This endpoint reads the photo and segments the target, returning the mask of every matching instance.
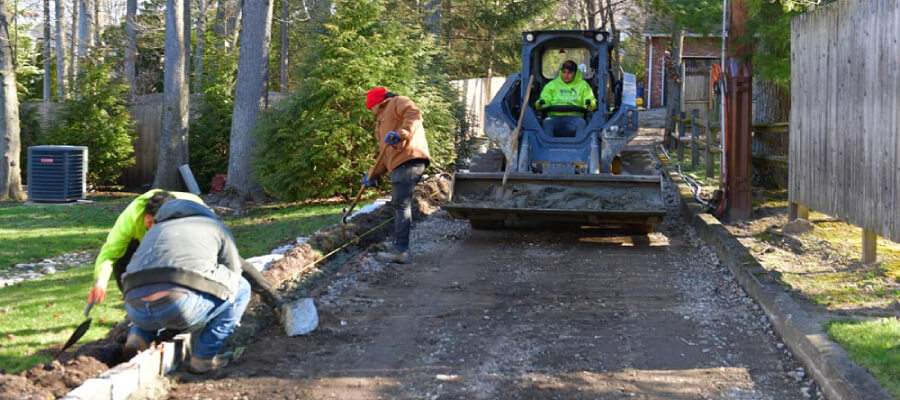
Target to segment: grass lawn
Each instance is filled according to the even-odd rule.
[[[838,320],[827,323],[825,327],[831,339],[837,342],[848,351],[850,358],[855,362],[866,367],[893,396],[900,398],[900,321],[894,318],[884,318],[865,321],[858,321]]]
[[[83,313],[92,281],[93,264],[71,269],[49,276],[0,289],[0,369],[9,373],[20,371],[50,360],[53,354],[40,354],[39,350],[64,343],[78,325],[85,320]],[[119,213],[135,195],[124,196],[92,197],[94,204],[30,206],[0,201],[0,269],[7,269],[14,263],[30,262],[78,250],[99,250]],[[260,206],[246,211],[240,215],[223,217],[224,221],[233,231],[240,253],[245,257],[269,254],[271,249],[293,241],[296,237],[310,234],[324,227],[339,223],[343,204],[305,204],[293,203]],[[104,337],[110,328],[125,317],[120,293],[112,281],[107,300],[93,308],[91,329],[79,342],[84,343]]]

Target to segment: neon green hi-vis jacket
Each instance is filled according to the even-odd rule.
[[[118,217],[98,255],[94,269],[94,276],[95,282],[108,282],[115,262],[123,256],[132,240],[141,240],[148,230],[144,224],[144,212],[147,200],[161,189],[153,189],[141,195],[131,202]],[[170,191],[175,198],[193,201],[200,204],[204,204],[203,199],[193,194],[189,193]]]
[[[576,70],[575,75],[571,82],[565,83],[562,78],[562,70],[561,66],[557,77],[546,84],[542,91],[539,99],[535,104],[535,108],[539,110],[544,107],[551,106],[565,105],[576,106],[592,110],[596,110],[597,100],[589,84],[583,80],[581,70]],[[557,116],[582,115],[582,113],[576,112],[548,112],[548,116]],[[586,100],[590,100],[590,106],[586,105]],[[540,105],[541,99],[546,104]]]

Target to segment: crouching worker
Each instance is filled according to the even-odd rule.
[[[94,274],[95,283],[90,292],[88,299],[89,303],[98,303],[106,299],[107,287],[111,274],[120,289],[124,294],[121,279],[125,269],[153,220],[156,212],[164,202],[173,199],[188,200],[204,206],[203,199],[190,193],[178,192],[169,192],[154,188],[134,199],[118,217],[98,255],[95,263]],[[285,301],[265,277],[251,264],[244,260],[242,274],[250,282],[252,290],[260,295],[262,301],[279,313]]]
[[[125,310],[133,324],[125,348],[143,351],[162,329],[190,331],[194,333],[191,359],[187,370],[193,373],[204,373],[225,365],[225,361],[215,357],[242,317],[250,298],[250,284],[241,276],[242,263],[231,233],[210,209],[191,200],[171,199],[162,204],[148,223],[149,227],[122,276],[122,288],[125,295]]]

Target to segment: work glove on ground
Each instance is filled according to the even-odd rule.
[[[401,139],[399,135],[396,131],[390,131],[386,136],[384,142],[389,145],[393,145],[397,144],[401,142]]]
[[[589,99],[588,98],[585,102],[586,108],[591,111],[597,110],[596,109],[597,107],[595,102],[594,102]]]
[[[368,188],[374,185],[375,184],[375,180],[374,179],[370,179],[368,174],[365,174],[367,175],[363,178],[362,183],[364,186],[364,187]]]

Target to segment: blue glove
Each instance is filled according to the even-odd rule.
[[[384,142],[389,145],[393,145],[397,144],[401,142],[401,140],[398,133],[394,131],[390,131],[386,136]]]
[[[375,181],[374,179],[369,179],[368,173],[367,175],[363,178],[362,183],[366,188],[370,187],[374,185]]]

